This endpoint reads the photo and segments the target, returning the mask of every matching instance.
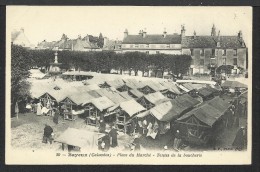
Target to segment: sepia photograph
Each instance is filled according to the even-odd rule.
[[[151,165],[204,164],[210,165],[223,164],[251,164],[252,140],[252,7],[212,7],[108,6],[7,6],[6,31],[6,164],[136,164]]]

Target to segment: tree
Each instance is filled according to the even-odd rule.
[[[30,96],[30,85],[28,81],[26,80],[29,76],[30,75],[29,70],[33,65],[32,57],[28,51],[24,48],[20,46],[12,45],[11,48],[11,109],[13,113],[14,111],[16,101],[17,102],[21,99],[26,98],[24,97]]]
[[[102,33],[100,33],[98,38],[97,43],[98,47],[103,48],[104,44],[104,39],[102,35]]]

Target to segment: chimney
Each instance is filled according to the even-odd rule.
[[[219,30],[217,38],[217,47],[220,47],[220,30]]]
[[[128,31],[129,30],[125,29],[124,36],[125,39],[128,35]]]
[[[87,42],[91,42],[89,41],[89,37],[88,34],[85,38],[86,43]]]
[[[167,34],[166,29],[167,28],[164,28],[163,37],[165,38]]]
[[[139,33],[140,36],[142,36],[142,30],[140,30]]]
[[[24,28],[21,28],[20,30],[23,34],[24,32]]]
[[[185,30],[186,32],[185,27],[183,24],[181,27],[181,37],[184,38],[185,36]]]
[[[242,31],[240,30],[238,34],[238,38],[241,39],[243,39]]]
[[[216,34],[216,29],[214,24],[213,24],[211,32],[211,36],[214,36],[215,38]]]
[[[196,31],[194,29],[193,38],[194,39],[196,39]]]
[[[147,36],[146,27],[143,32],[143,38],[145,38]]]

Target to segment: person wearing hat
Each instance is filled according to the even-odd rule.
[[[117,136],[118,134],[117,130],[114,125],[113,127],[112,125],[112,128],[109,133],[110,137],[112,138],[112,142],[111,147],[115,147],[118,146]]]

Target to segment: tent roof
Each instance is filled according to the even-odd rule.
[[[137,115],[136,116],[136,117],[141,118],[142,118],[150,114],[150,110],[146,110],[148,111],[143,111],[145,112],[140,113]]]
[[[161,82],[159,83],[168,89],[168,90],[176,94],[181,94],[181,93],[175,83],[171,82]]]
[[[129,92],[126,91],[124,92],[119,92],[119,95],[128,100],[134,99],[127,93]]]
[[[128,91],[133,94],[135,96],[139,98],[143,96],[143,93],[136,89],[132,89]]]
[[[157,105],[150,110],[151,114],[160,121],[170,121],[174,118],[179,116],[183,112],[188,109],[198,104],[200,102],[190,96],[182,95],[173,100],[167,101]],[[189,99],[188,103],[185,101],[182,100],[187,100],[185,99]]]
[[[237,81],[227,81],[229,80],[226,81],[220,86],[224,87],[239,88],[247,88],[247,85],[244,84]]]
[[[158,104],[164,101],[170,100],[164,96],[161,92],[154,92],[156,93],[151,93],[147,95],[142,96],[146,98],[144,99],[146,99],[153,104]]]
[[[180,121],[186,120],[188,118],[192,116],[194,116],[203,123],[211,127],[212,127],[215,122],[224,114],[224,112],[220,112],[219,110],[208,104],[205,104],[185,114],[177,120]]]
[[[102,133],[100,133],[90,132],[90,131],[79,129],[71,128],[69,128],[63,132],[57,139],[54,140],[57,142],[64,143],[70,145],[76,146],[81,148],[84,147],[89,147],[93,146],[94,143],[95,145],[94,139],[98,140],[99,139],[106,135]]]
[[[91,102],[93,105],[101,111],[102,111],[109,108],[109,107],[113,107],[111,106],[115,105],[111,100],[106,97],[100,97],[98,98],[92,99]]]
[[[134,100],[133,99],[128,101],[127,101],[120,103],[120,104],[113,107],[109,108],[109,111],[112,111],[119,107],[124,111],[131,117],[139,112],[141,112],[145,110],[146,109]]]
[[[201,96],[206,97],[207,97],[213,94],[213,93],[210,89],[206,88],[202,88],[198,90],[198,92]],[[213,88],[212,87],[212,89],[213,89]]]

